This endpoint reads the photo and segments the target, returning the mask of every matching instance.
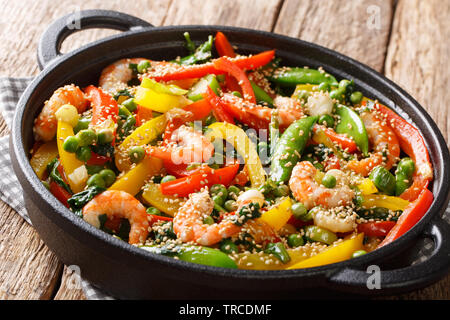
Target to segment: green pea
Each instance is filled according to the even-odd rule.
[[[242,98],[242,97],[241,93],[237,91],[233,91],[231,94],[240,98]]]
[[[80,131],[84,129],[88,129],[89,125],[91,121],[91,119],[89,118],[80,118],[78,121],[77,125],[73,128],[75,134],[76,134]]]
[[[238,252],[238,248],[237,246],[232,240],[228,239],[225,239],[221,241],[219,245],[219,249],[223,252],[229,254],[236,253]]]
[[[150,207],[149,208],[148,207],[146,211],[148,214],[155,215],[161,215],[161,211],[158,209],[154,207]]]
[[[358,250],[356,251],[352,254],[352,258],[356,258],[366,254],[368,253],[364,250]]]
[[[306,216],[308,212],[305,206],[300,202],[295,202],[291,207],[291,211],[293,216],[297,219],[301,220]]]
[[[360,103],[363,98],[363,96],[362,92],[358,91],[353,92],[350,96],[350,100],[352,104],[356,104]]]
[[[66,138],[63,144],[63,149],[68,152],[71,153],[75,153],[78,148],[79,144],[79,139],[75,136],[70,136]]]
[[[227,200],[224,204],[224,209],[228,211],[229,212],[231,212],[236,211],[238,207],[236,201],[232,200]]]
[[[138,163],[144,159],[145,155],[145,151],[143,147],[141,146],[136,146],[129,149],[128,154],[130,158],[130,160],[134,163]]]
[[[91,159],[92,154],[90,148],[87,146],[82,146],[77,149],[75,154],[77,159],[81,160],[80,161],[86,162]]]
[[[87,181],[87,185],[88,187],[92,187],[96,186],[98,187],[105,188],[106,186],[105,182],[101,175],[99,174],[93,174]]]
[[[122,105],[128,109],[128,111],[133,112],[137,109],[137,105],[133,98],[130,98],[122,102]]]
[[[224,204],[224,197],[219,195],[214,195],[212,198],[212,199],[214,202],[216,204],[222,207]]]
[[[113,170],[108,169],[104,169],[99,172],[99,173],[105,182],[106,187],[108,187],[112,185],[115,181],[116,179],[116,175]]]
[[[137,66],[137,71],[140,73],[144,73],[148,70],[147,69],[151,67],[151,65],[150,61],[146,60],[142,60],[144,61],[140,61]]]
[[[336,241],[338,239],[337,238],[336,234],[326,229],[313,225],[309,226],[305,226],[305,235],[308,240],[315,242],[315,241],[325,243],[329,245]]]
[[[108,129],[103,129],[99,131],[97,135],[97,143],[100,144],[106,144],[111,143],[114,139],[114,134],[112,130]]]
[[[322,181],[321,181],[324,186],[328,188],[334,188],[336,185],[336,181],[337,183],[335,176],[332,175],[327,173],[322,179]]]
[[[227,189],[224,185],[220,184],[216,184],[212,186],[210,190],[211,195],[215,196],[219,196],[223,198],[223,200],[222,205],[224,201],[225,203],[225,199],[227,199],[228,195],[228,193]]]
[[[304,243],[303,237],[299,234],[292,234],[288,236],[287,242],[289,246],[295,248],[293,247],[298,247],[303,245]]]
[[[372,171],[369,176],[370,180],[374,183],[378,190],[388,195],[393,195],[395,192],[396,181],[394,175],[391,174],[387,169],[382,166],[376,166]]]
[[[213,218],[210,216],[208,216],[204,218],[203,221],[204,224],[211,225],[215,223]]]
[[[287,185],[281,184],[283,185],[279,185],[274,191],[274,195],[277,197],[281,197],[288,196],[290,191],[289,187]]]
[[[132,115],[130,111],[129,111],[127,107],[123,106],[120,106],[119,109],[119,113],[118,111],[119,116],[128,117],[128,116]]]
[[[176,180],[176,177],[172,175],[169,175],[165,176],[165,177],[161,179],[161,183],[163,183]]]
[[[349,87],[352,85],[352,81],[346,79],[339,81],[339,86],[337,87],[345,92],[348,91]]]
[[[337,101],[342,102],[344,98],[345,94],[345,91],[341,89],[335,89],[330,92],[330,98]]]
[[[318,123],[324,125],[328,127],[333,127],[335,122],[333,117],[332,116],[328,114],[324,114],[319,117]]]
[[[320,83],[318,87],[319,91],[329,91],[330,89],[331,88],[329,83],[327,82],[323,82],[321,83]]]
[[[289,254],[281,241],[276,243],[269,243],[265,249],[265,253],[270,254],[272,254],[283,263],[288,263],[291,259],[289,255]]]
[[[98,165],[86,165],[86,170],[87,168],[88,175],[92,175],[96,173],[98,173],[104,169],[104,166]]]
[[[228,188],[228,194],[229,198],[234,199],[236,199],[238,196],[241,190],[236,186],[232,185],[229,187]]]
[[[90,129],[82,129],[84,130],[80,130],[76,135],[76,136],[79,140],[79,145],[80,147],[87,146],[94,144],[96,141],[97,143],[97,135],[94,130]]]

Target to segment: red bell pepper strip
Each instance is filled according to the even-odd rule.
[[[112,157],[103,156],[98,154],[94,152],[91,152],[91,158],[85,163],[88,165],[103,165],[112,159],[110,158]]]
[[[227,72],[215,68],[213,62],[202,64],[185,66],[181,65],[169,65],[154,72],[150,72],[144,75],[158,81],[163,81],[178,80],[204,77],[209,74],[213,74],[217,75],[226,73]],[[232,60],[238,67],[245,70],[256,69],[265,65],[271,61],[275,55],[275,50],[270,50],[255,55],[244,57],[237,57]]]
[[[358,228],[358,233],[363,232],[366,236],[381,237],[385,237],[389,232],[396,224],[396,222],[392,221],[377,221],[375,222],[371,222],[359,224],[357,230]]]
[[[254,92],[250,82],[247,76],[244,71],[228,58],[222,56],[221,58],[214,60],[213,64],[216,69],[224,71],[235,78],[242,89],[242,92],[244,99],[256,104],[256,100]]]
[[[249,178],[247,168],[245,165],[244,168],[236,175],[231,184],[234,185],[236,185],[245,186],[249,180]]]
[[[69,205],[67,200],[71,197],[71,194],[65,189],[57,183],[55,181],[51,181],[50,184],[50,192],[61,202],[67,207],[69,208]]]
[[[389,232],[383,241],[380,243],[378,247],[381,247],[390,243],[397,239],[404,234],[414,226],[425,214],[431,205],[434,199],[433,195],[431,191],[427,189],[423,189],[422,193],[419,196],[415,201],[410,203],[405,209],[395,225]]]
[[[213,113],[216,119],[221,122],[227,122],[233,124],[234,124],[234,120],[233,118],[228,112],[222,101],[214,92],[209,86],[204,96],[205,99],[210,105],[213,110]]]
[[[355,141],[347,136],[347,135],[336,133],[332,128],[328,128],[324,126],[319,125],[315,125],[313,128],[313,132],[315,132],[319,129],[323,131],[328,138],[332,141],[338,144],[341,148],[346,150],[350,153],[354,153],[357,149],[357,145]]]
[[[215,46],[217,51],[220,56],[227,56],[233,58],[236,56],[236,55],[232,46],[225,35],[221,32],[220,31],[216,33],[215,40]]]
[[[178,178],[190,176],[190,175],[206,171],[212,170],[211,168],[204,165],[188,170],[187,169],[188,165],[183,163],[181,164],[174,164],[172,161],[168,160],[164,160],[163,163],[164,168],[166,169],[169,174],[173,175]]]
[[[116,100],[109,94],[98,88],[92,85],[85,88],[85,92],[87,95],[87,99],[91,102],[91,106],[93,111],[91,124],[95,126],[99,125],[109,119],[114,123],[117,123],[117,119],[119,110]]]
[[[160,187],[163,194],[168,195],[175,195],[179,197],[187,197],[190,193],[196,192],[205,187],[210,187],[215,184],[222,184],[226,186],[229,186],[231,182],[236,175],[239,168],[239,164],[235,164],[230,166],[219,169],[213,170],[207,172],[194,174],[188,177],[181,178],[171,181],[161,183]]]
[[[153,113],[151,109],[143,107],[139,105],[137,105],[137,108],[135,116],[136,120],[136,126],[138,127],[140,126],[147,121],[153,118]]]
[[[402,149],[406,154],[412,158],[415,164],[416,168],[413,178],[413,183],[400,197],[409,201],[414,201],[431,180],[433,176],[433,171],[428,152],[423,139],[419,131],[393,111],[381,104],[375,104],[374,108],[379,112],[385,116],[387,122],[391,127],[398,139]]]
[[[155,223],[159,221],[172,221],[173,219],[172,217],[168,217],[156,215],[149,215],[150,219],[149,223],[151,227],[154,223]]]

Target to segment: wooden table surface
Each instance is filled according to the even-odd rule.
[[[155,25],[206,24],[230,25],[276,32],[316,43],[331,48],[356,59],[383,73],[404,88],[424,106],[439,126],[448,142],[450,137],[449,87],[450,25],[450,0],[358,0],[354,1],[334,0],[327,1],[307,0],[237,0],[218,1],[212,0],[141,0],[137,1],[121,0],[98,1],[90,0],[42,0],[38,1],[28,0],[16,1],[0,0],[0,76],[18,77],[36,75],[39,71],[36,60],[36,49],[39,37],[45,29],[54,19],[77,10],[90,9],[113,9],[139,17]],[[71,274],[45,245],[31,226],[27,223],[5,203],[0,203],[0,299],[85,299],[83,293]],[[394,299],[449,299],[450,275],[434,285],[411,293],[389,298]],[[66,52],[97,39],[116,33],[110,30],[91,29],[71,36],[65,41],[62,50]],[[0,118],[0,135],[8,135],[8,128]]]

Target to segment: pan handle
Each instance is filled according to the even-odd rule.
[[[434,241],[434,249],[432,255],[427,259],[410,266],[393,270],[379,271],[379,286],[378,286],[375,272],[378,271],[376,266],[365,271],[350,268],[346,268],[337,272],[329,277],[330,283],[338,289],[353,293],[377,294],[377,292],[392,293],[400,292],[402,286],[406,285],[410,288],[417,289],[427,284],[430,284],[446,275],[450,266],[450,225],[439,217],[431,222],[424,233],[424,236],[429,237]]]
[[[61,55],[60,49],[63,42],[69,35],[79,31],[91,28],[106,28],[123,31],[129,31],[147,27],[153,27],[153,25],[143,20],[133,16],[119,12],[108,10],[82,10],[66,15],[53,22],[46,30],[40,39],[38,46],[38,63],[41,70],[49,63]]]

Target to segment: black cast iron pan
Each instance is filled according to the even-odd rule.
[[[179,26],[155,27],[142,20],[117,12],[98,10],[90,10],[60,18],[47,29],[39,43],[38,58],[42,71],[28,87],[19,102],[13,124],[10,143],[13,166],[23,188],[25,201],[32,223],[44,241],[66,265],[79,265],[82,277],[118,298],[296,298],[327,297],[337,292],[361,295],[391,294],[416,289],[430,284],[447,274],[450,263],[450,226],[441,219],[449,199],[449,153],[448,148],[437,126],[421,106],[402,89],[372,69],[338,53],[311,43],[271,33],[247,29],[221,26]],[[81,86],[97,83],[101,69],[118,59],[126,57],[144,57],[168,60],[185,54],[183,32],[188,31],[195,42],[199,43],[218,30],[222,30],[241,53],[255,53],[275,48],[277,56],[282,58],[286,65],[321,67],[338,77],[354,79],[358,89],[370,97],[374,97],[414,123],[421,131],[425,139],[433,165],[435,178],[431,186],[435,199],[427,214],[408,232],[395,242],[362,257],[335,264],[315,268],[284,271],[257,271],[224,269],[188,263],[149,253],[110,236],[78,218],[67,209],[47,190],[34,173],[28,161],[28,153],[33,143],[33,121],[45,102],[58,87],[71,83]],[[125,32],[90,44],[63,55],[59,52],[62,41],[77,29],[69,29],[73,18],[79,18],[81,29],[100,27],[117,29]],[[425,261],[412,265],[407,253],[418,249],[417,241],[423,238],[433,239],[434,253]],[[368,289],[367,282],[373,274],[366,272],[369,265],[378,265],[381,271],[380,289]]]

